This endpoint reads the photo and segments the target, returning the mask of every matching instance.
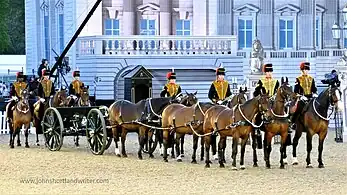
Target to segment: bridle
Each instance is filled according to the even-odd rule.
[[[286,85],[289,87],[291,86],[287,83],[283,83],[285,84],[282,84],[280,88],[279,87],[280,96],[282,100],[278,99],[276,99],[277,93],[276,93],[271,97],[270,98],[270,110],[272,115],[279,118],[287,118],[289,115],[289,106],[291,102],[289,99],[289,98],[291,94],[288,93],[284,91],[283,86]],[[287,108],[287,113],[286,111],[284,115],[281,115],[275,114],[272,108],[272,104],[276,102],[283,102],[284,108]]]
[[[339,97],[341,97],[340,94],[341,94],[340,90],[336,87],[332,88],[329,85],[328,91],[329,89],[328,101],[329,99],[329,107],[332,107],[332,111],[329,116],[325,117],[320,114],[317,110],[316,108],[316,104],[320,105],[320,102],[317,101],[317,97],[316,99],[315,97],[312,103],[314,112],[322,119],[328,121],[332,118],[334,112],[337,105],[337,102],[341,100],[341,98],[337,98],[339,99],[337,101],[333,101],[332,91],[333,91],[332,89],[337,88],[334,91],[335,93],[337,92],[339,93]]]

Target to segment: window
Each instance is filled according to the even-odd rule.
[[[238,19],[238,41],[239,49],[246,48],[250,48],[252,47],[253,33],[253,23],[252,19]]]
[[[279,47],[280,49],[293,48],[293,43],[294,43],[293,39],[294,33],[294,24],[293,20],[280,19],[279,22]]]
[[[176,35],[181,36],[190,36],[191,34],[191,21],[189,20],[177,20],[176,23]],[[176,45],[179,45],[182,50],[184,46],[186,49],[190,48],[190,41],[182,41],[178,42],[177,40]],[[183,44],[185,43],[186,45]]]
[[[118,19],[105,19],[104,24],[104,34],[107,35],[120,35],[120,23]],[[114,45],[118,50],[119,46],[119,41],[114,41]],[[112,48],[112,45],[113,41],[108,41],[108,48]]]
[[[58,22],[59,36],[59,40],[60,52],[62,53],[64,49],[64,14],[62,13],[61,12],[58,16]]]
[[[45,58],[49,60],[50,58],[50,47],[49,30],[49,17],[47,11],[45,11],[44,20],[44,40],[45,50],[44,48],[45,54]]]
[[[156,21],[154,20],[145,19],[141,19],[140,24],[140,35],[156,35]],[[149,47],[149,41],[144,41],[145,43],[144,47],[143,46],[143,41],[141,41],[139,43],[140,48],[141,48],[145,48],[148,49]],[[155,41],[150,41],[151,43],[151,48],[155,48]]]

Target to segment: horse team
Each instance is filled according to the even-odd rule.
[[[247,89],[240,89],[239,93],[234,95],[227,105],[219,105],[207,102],[199,102],[196,96],[197,92],[184,94],[182,98],[173,97],[151,98],[142,100],[135,104],[125,100],[115,101],[108,109],[108,121],[112,130],[115,146],[115,152],[117,156],[127,157],[125,146],[127,132],[137,132],[139,141],[138,158],[142,159],[142,153],[146,143],[154,142],[153,139],[158,139],[163,151],[163,160],[168,163],[168,150],[171,146],[171,155],[177,158],[177,161],[182,161],[184,136],[193,134],[193,148],[192,163],[197,163],[196,154],[198,147],[198,139],[201,138],[201,161],[205,160],[205,167],[210,167],[210,149],[212,145],[212,153],[219,162],[220,167],[224,167],[225,160],[226,138],[232,136],[232,169],[236,170],[236,158],[238,150],[239,139],[241,139],[241,150],[240,169],[245,169],[244,157],[246,145],[250,135],[252,139],[253,159],[253,166],[258,167],[256,150],[257,142],[255,130],[261,127],[265,134],[263,141],[264,145],[264,158],[267,168],[271,167],[270,163],[271,143],[273,136],[281,135],[280,160],[280,168],[284,168],[286,163],[286,140],[288,135],[289,121],[289,116],[295,112],[298,102],[303,100],[294,93],[287,79],[282,78],[280,86],[274,96],[270,97],[265,91],[253,98],[247,100],[246,95]],[[293,141],[293,164],[298,164],[296,150],[301,133],[306,131],[307,149],[307,156],[306,160],[308,168],[312,167],[310,156],[312,148],[312,135],[319,134],[319,146],[318,167],[323,168],[322,154],[324,141],[327,134],[329,121],[328,112],[329,106],[337,107],[339,101],[341,101],[339,89],[335,86],[329,86],[315,98],[305,103],[305,107],[295,122],[297,127]],[[10,146],[14,147],[15,130],[24,125],[26,129],[25,135],[26,139],[25,143],[28,148],[28,130],[30,122],[34,119],[37,129],[39,129],[42,115],[36,114],[32,115],[29,107],[27,90],[23,90],[23,97],[16,105],[13,110],[13,118],[10,122]],[[68,98],[63,90],[56,93],[50,105],[44,104],[45,109],[50,106],[59,107],[68,105]],[[84,89],[86,96],[81,97],[77,106],[88,106],[88,89]],[[262,124],[255,124],[255,115],[262,115]],[[148,151],[150,158],[154,158],[154,149]],[[119,137],[121,142],[121,151],[119,151]],[[219,136],[218,145],[215,139]],[[20,146],[19,135],[17,145]]]

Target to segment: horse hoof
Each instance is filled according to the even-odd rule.
[[[314,167],[310,164],[309,164],[305,167],[308,168],[312,168]]]
[[[246,170],[245,165],[241,165],[240,168],[241,170],[245,170],[245,168]]]
[[[214,160],[218,160],[218,155],[217,154],[213,156]]]
[[[207,164],[206,163],[205,168],[210,168],[210,166],[211,165]]]
[[[253,167],[258,167],[258,165],[259,164],[255,163],[254,162]]]
[[[288,163],[288,162],[287,158],[285,158],[284,157],[283,162],[286,166]]]
[[[14,145],[10,145],[10,148],[14,148]]]
[[[271,166],[270,165],[266,165],[267,170],[268,169],[271,169]]]
[[[38,143],[36,143],[36,146],[40,146],[40,144]]]
[[[177,162],[182,162],[182,159],[177,159]]]
[[[143,157],[142,156],[138,156],[139,160],[143,160]]]
[[[300,163],[297,162],[295,162],[291,165],[298,165]]]
[[[297,158],[298,157],[293,157],[293,161],[292,165],[298,165],[299,164]]]
[[[25,144],[25,148],[30,148],[28,144]]]
[[[162,161],[167,162],[168,162],[168,159],[165,159]]]
[[[175,158],[175,156],[173,155],[171,155],[171,158]]]
[[[154,155],[152,153],[151,155],[150,153],[149,158],[154,159]]]
[[[116,154],[117,157],[121,157],[121,155],[120,154]]]
[[[200,158],[200,161],[204,161],[204,158]]]
[[[197,161],[196,160],[192,160],[191,163],[193,164],[197,164]]]
[[[182,152],[181,157],[184,157],[184,154]]]
[[[22,145],[19,143],[17,143],[17,146],[20,147]]]
[[[284,165],[280,165],[280,169],[284,169],[286,167]]]
[[[127,158],[128,157],[127,154],[123,154],[122,156],[123,158]]]
[[[324,164],[320,164],[319,166],[318,164],[318,168],[325,168]]]
[[[232,166],[232,168],[231,169],[235,171],[237,171],[238,170],[236,166]]]

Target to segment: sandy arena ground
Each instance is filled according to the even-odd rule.
[[[0,167],[1,171],[0,180],[0,194],[130,194],[250,194],[330,194],[347,194],[347,143],[338,144],[333,141],[334,132],[330,131],[324,148],[323,157],[326,168],[322,169],[317,169],[317,135],[314,139],[311,158],[314,169],[305,169],[306,142],[303,137],[300,141],[298,152],[299,166],[288,165],[284,170],[279,169],[279,145],[274,145],[271,157],[272,168],[269,170],[265,169],[263,159],[262,150],[258,150],[259,168],[252,168],[252,158],[251,147],[247,145],[245,157],[246,170],[232,171],[230,167],[231,145],[228,141],[227,158],[227,166],[223,169],[219,168],[215,160],[210,169],[205,169],[203,161],[196,165],[191,164],[191,145],[192,141],[190,136],[186,137],[185,154],[184,161],[179,163],[172,159],[168,163],[164,163],[157,150],[155,154],[156,159],[148,159],[147,154],[142,161],[137,159],[137,134],[129,134],[126,147],[128,154],[128,158],[119,158],[114,155],[114,144],[101,156],[92,155],[88,150],[84,136],[80,139],[81,146],[77,149],[73,144],[73,138],[65,138],[63,148],[58,152],[52,152],[41,146],[34,146],[34,135],[29,136],[31,148],[24,148],[24,137],[21,138],[23,146],[10,149],[8,145],[8,136],[0,135]],[[291,146],[288,150],[289,155],[292,151]],[[288,160],[291,165],[291,154]]]

